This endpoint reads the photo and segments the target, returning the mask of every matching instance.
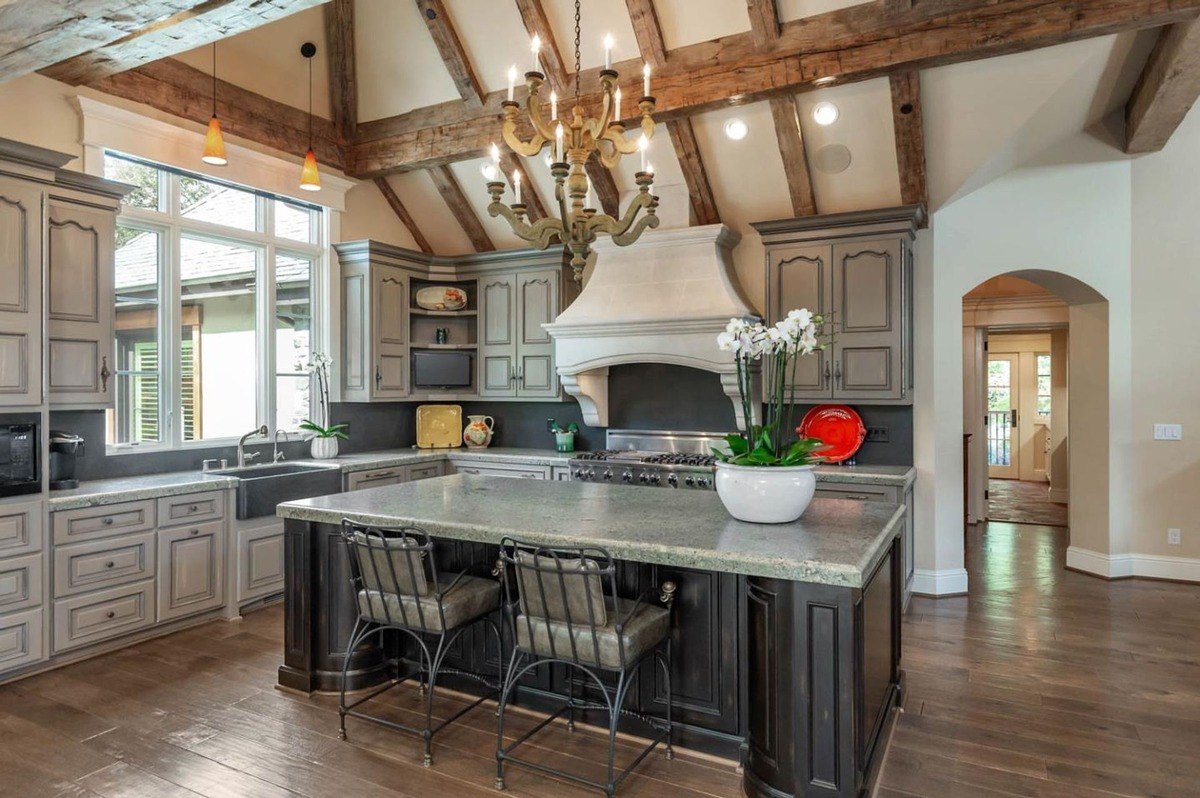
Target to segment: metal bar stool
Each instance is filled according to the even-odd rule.
[[[456,574],[442,573],[436,567],[433,544],[427,533],[415,527],[385,528],[359,525],[344,518],[341,533],[350,565],[352,586],[357,598],[358,616],[346,649],[339,700],[339,738],[346,740],[346,716],[356,717],[422,737],[425,742],[424,766],[432,765],[432,738],[437,732],[486,700],[497,696],[503,680],[503,656],[494,686],[482,675],[442,668],[444,657],[462,633],[473,624],[481,621],[494,631],[501,653],[504,648],[500,628],[491,616],[501,608],[500,582],[468,574],[472,571],[492,572],[493,564],[476,564]],[[390,630],[402,633],[414,641],[421,661],[415,662],[400,655],[395,662],[396,674],[390,682],[347,705],[345,688],[347,668],[354,650],[373,635],[381,635]],[[412,727],[355,709],[359,705],[416,676],[420,676],[420,688],[425,698],[425,727]],[[434,691],[441,674],[452,673],[479,681],[492,688],[477,700],[435,726],[432,717]],[[401,675],[401,666],[408,666],[409,672]]]
[[[671,642],[671,612],[676,586],[670,582],[646,591],[634,601],[616,596],[616,564],[605,550],[593,547],[541,547],[505,537],[501,543],[499,566],[503,575],[505,613],[511,628],[514,646],[500,696],[497,727],[497,771],[495,788],[504,790],[504,764],[511,763],[603,790],[607,796],[613,796],[619,784],[658,744],[665,741],[666,757],[672,759]],[[576,711],[592,709],[608,712],[607,780],[603,783],[512,755],[514,750],[566,712],[568,732],[573,730]],[[573,679],[569,679],[566,703],[506,747],[503,734],[505,708],[519,680],[533,669],[560,664],[583,675],[585,684],[595,684],[605,703],[600,704],[576,697]],[[624,709],[625,698],[639,668],[652,660],[662,667],[666,684],[667,710],[665,718],[647,716]],[[622,714],[638,718],[651,728],[651,740],[628,766],[617,772],[615,764],[617,726]],[[600,672],[616,674],[616,686],[605,685]],[[657,598],[666,608],[654,605]]]

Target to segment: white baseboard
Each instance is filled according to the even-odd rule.
[[[1136,576],[1194,582],[1200,582],[1200,559],[1194,558],[1139,554],[1126,554],[1110,555],[1072,546],[1067,549],[1066,567],[1112,579],[1132,577]]]
[[[1050,487],[1048,491],[1048,497],[1050,501],[1057,503],[1061,503],[1065,504],[1069,503],[1069,489],[1058,487]]]
[[[961,595],[967,593],[968,583],[968,574],[964,568],[939,570],[916,569],[913,578],[912,593],[926,596],[938,596]]]

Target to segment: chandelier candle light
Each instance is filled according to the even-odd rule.
[[[641,135],[635,140],[627,139],[620,111],[621,95],[618,73],[612,69],[612,37],[605,36],[605,68],[599,72],[602,97],[599,117],[587,117],[580,98],[580,0],[575,1],[575,101],[568,115],[559,119],[558,92],[550,92],[550,118],[546,120],[540,94],[547,77],[540,71],[540,38],[534,35],[531,45],[533,69],[525,74],[527,89],[526,107],[534,135],[526,142],[517,134],[519,105],[514,98],[517,67],[509,69],[507,99],[503,104],[502,140],[517,154],[533,158],[547,145],[551,154],[549,169],[555,183],[555,198],[558,208],[557,219],[552,215],[530,224],[526,218],[526,206],[521,200],[519,176],[513,175],[514,201],[510,207],[501,200],[505,190],[502,173],[497,167],[496,178],[486,184],[492,200],[488,207],[489,215],[505,217],[516,235],[540,250],[558,241],[572,253],[571,263],[576,281],[580,281],[592,244],[600,234],[608,234],[616,245],[627,246],[637,240],[646,229],[658,227],[658,198],[651,193],[654,175],[645,154],[654,132],[655,99],[650,92],[650,66],[643,68],[643,96],[636,102],[640,117]],[[600,212],[592,203],[591,182],[586,173],[586,165],[594,152],[605,169],[614,167],[621,157],[641,151],[641,168],[634,177],[639,190],[619,219]],[[490,153],[494,164],[499,165],[499,149],[493,144]]]

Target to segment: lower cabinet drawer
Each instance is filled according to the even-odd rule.
[[[284,585],[284,533],[282,522],[259,528],[238,530],[238,576],[237,599],[239,604],[281,592]]]
[[[485,464],[469,462],[458,462],[453,464],[455,473],[463,474],[508,477],[547,480],[550,476],[550,468],[546,466],[533,466]]]
[[[403,480],[403,471],[401,467],[392,468],[352,473],[347,476],[347,491],[352,491],[388,485],[400,484]]]
[[[224,517],[224,497],[221,491],[209,491],[209,492],[172,496],[161,498],[157,502],[157,523],[161,527],[200,522]]]
[[[223,521],[214,521],[195,525],[159,530],[157,556],[158,622],[171,620],[222,606],[225,600],[224,577],[226,569],[225,548],[226,527]]]
[[[155,590],[154,579],[54,601],[53,626],[53,651],[57,653],[108,639],[153,625],[155,621]]]
[[[42,547],[42,512],[41,501],[29,503],[10,503],[0,504],[0,557],[7,557],[37,552]]]
[[[44,600],[42,580],[42,554],[35,554],[22,557],[0,560],[0,613],[41,606]]]
[[[864,501],[886,502],[900,504],[901,500],[897,493],[897,488],[886,486],[870,486],[842,483],[823,483],[818,481],[814,496],[820,498],[831,498]]]
[[[0,672],[11,670],[40,661],[46,657],[43,634],[43,610],[39,608],[0,616]]]
[[[54,551],[54,596],[60,598],[87,591],[130,583],[154,576],[155,562],[155,532],[138,534],[58,547]]]
[[[442,462],[432,462],[434,463],[416,464],[407,466],[407,481],[414,481],[442,476]]]
[[[153,499],[95,507],[58,511],[50,514],[55,545],[137,532],[149,531],[155,529],[155,503]]]

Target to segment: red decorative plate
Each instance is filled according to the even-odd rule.
[[[828,448],[819,453],[830,463],[840,463],[854,456],[861,446],[866,436],[866,429],[859,414],[851,407],[844,405],[827,404],[814,407],[805,415],[797,429],[798,436],[816,438],[824,442]]]

